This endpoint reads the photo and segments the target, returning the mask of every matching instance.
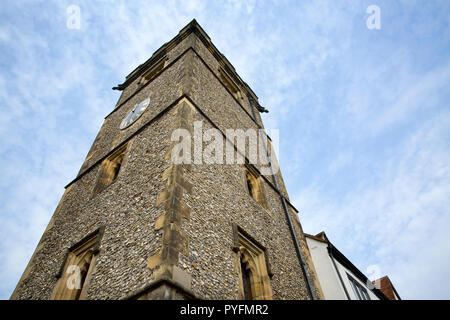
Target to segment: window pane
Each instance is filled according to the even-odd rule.
[[[362,288],[362,291],[364,295],[365,299],[366,300],[370,300],[370,298],[366,289]]]
[[[354,280],[352,278],[351,282],[354,290],[357,297],[357,299],[362,300],[362,298],[358,289],[358,287]]]

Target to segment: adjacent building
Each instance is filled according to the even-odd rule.
[[[305,234],[310,253],[315,267],[316,273],[322,289],[325,300],[383,300],[394,299],[399,300],[399,297],[387,276],[379,280],[371,281],[331,243],[324,231],[316,235]],[[381,281],[381,287],[378,285]]]

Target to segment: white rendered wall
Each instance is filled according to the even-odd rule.
[[[327,248],[327,244],[310,238],[306,237],[307,242],[320,284],[326,300],[347,300],[347,298],[341,284],[335,269],[330,258],[328,254]]]
[[[353,288],[348,278],[347,273],[365,288],[371,300],[380,300],[369,288],[366,283],[361,281],[350,271],[342,265],[335,259],[336,268],[334,266],[330,256],[329,256],[326,243],[306,237],[307,242],[317,274],[320,283],[326,300],[348,300],[341,282],[336,271],[337,267],[348,294],[351,300],[358,300]]]
[[[358,279],[353,273],[343,266],[337,261],[335,259],[336,265],[337,267],[341,275],[341,276],[351,300],[358,300],[358,299],[352,286],[348,278],[347,273],[361,285],[365,288],[371,300],[379,300],[379,299],[371,290],[366,283],[363,282]]]

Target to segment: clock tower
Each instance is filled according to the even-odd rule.
[[[10,299],[321,299],[322,295],[296,209],[290,202],[273,150],[275,142],[267,135],[259,113],[268,111],[259,104],[257,95],[240,77],[232,65],[218,50],[194,19],[174,37],[128,75],[123,83],[113,88],[122,92],[117,104],[107,116],[77,175],[68,185],[31,259]]]

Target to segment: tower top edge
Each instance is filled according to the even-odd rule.
[[[228,67],[228,72],[233,73],[247,90],[250,93],[258,100],[258,97],[249,86],[237,73],[233,65],[229,61],[216,47],[209,36],[200,25],[195,18],[180,30],[178,34],[169,41],[165,43],[154,52],[151,57],[137,67],[129,74],[125,78],[124,82],[113,89],[123,90],[133,81],[147,70],[150,65],[151,65],[171,50],[184,39],[192,33],[196,34],[197,36],[205,45],[208,48],[219,63],[223,64]]]

